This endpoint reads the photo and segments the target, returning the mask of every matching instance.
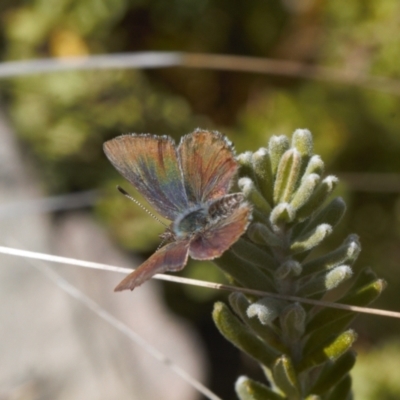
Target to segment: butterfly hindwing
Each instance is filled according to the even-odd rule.
[[[228,195],[216,200],[210,207],[210,212],[215,214],[213,218],[213,222],[206,228],[202,234],[197,236],[191,241],[189,250],[190,256],[194,259],[199,259],[203,260],[216,258],[220,256],[234,244],[245,231],[249,222],[251,213],[251,209],[250,205],[243,201],[243,195],[239,193]]]
[[[173,242],[166,245],[157,251],[148,259],[136,269],[120,282],[114,290],[116,291],[120,291],[128,289],[132,290],[146,281],[156,274],[171,271],[177,271],[183,268],[187,263],[189,252],[189,241],[180,241],[176,242]]]
[[[133,134],[120,136],[108,141],[104,145],[104,150],[106,155],[114,166],[146,199],[162,216],[170,220],[174,220],[177,215],[188,207],[188,202],[183,182],[182,172],[178,161],[175,143],[170,137],[164,136],[140,135]]]

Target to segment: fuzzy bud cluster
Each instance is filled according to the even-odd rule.
[[[253,152],[246,152],[238,156],[239,170],[238,187],[253,206],[253,218],[246,234],[215,262],[237,286],[311,299],[323,299],[329,291],[336,291],[337,301],[352,305],[366,306],[377,298],[386,284],[367,268],[354,276],[352,267],[360,252],[361,248],[357,235],[351,234],[337,248],[313,258],[311,252],[326,241],[344,215],[346,207],[342,198],[329,198],[339,182],[335,176],[323,176],[324,164],[319,156],[313,154],[313,142],[311,133],[305,129],[297,129],[290,140],[285,136],[272,136],[267,147]],[[355,356],[350,347],[356,339],[356,333],[347,327],[356,315],[350,311],[318,307],[267,297],[259,299],[234,292],[229,298],[230,307],[222,303],[216,303],[213,314],[214,321],[224,336],[236,346],[259,362],[266,374],[269,386],[246,377],[240,377],[236,384],[236,391],[240,399],[288,399],[292,400],[315,399],[343,399],[350,398],[351,389],[349,371],[354,364]],[[354,281],[351,285],[345,284],[351,277]]]

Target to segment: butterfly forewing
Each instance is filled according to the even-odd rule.
[[[147,260],[120,282],[114,290],[116,291],[120,291],[129,289],[132,290],[146,281],[156,274],[171,271],[176,271],[181,269],[186,265],[188,258],[189,241],[179,241],[177,242],[169,243],[156,252]]]
[[[171,138],[166,136],[138,135],[137,134],[120,136],[105,143],[104,148],[105,153],[114,166],[146,199],[161,215],[173,221],[177,215],[188,207],[188,202],[183,182],[183,178],[177,155],[175,144]]]
[[[191,134],[185,135],[182,139],[178,148],[178,152],[181,163],[187,197],[192,204],[197,204],[220,197],[228,193],[231,183],[231,181],[237,170],[237,163],[234,157],[233,149],[231,143],[223,136],[216,132],[203,131],[197,130]]]

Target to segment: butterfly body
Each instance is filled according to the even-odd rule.
[[[140,135],[124,135],[111,140],[104,144],[105,153],[115,167],[148,201],[161,215],[173,222],[161,236],[167,244],[159,249],[146,261],[122,281],[115,290],[133,289],[157,273],[182,269],[186,265],[189,254],[194,259],[208,260],[218,257],[234,243],[245,231],[249,221],[251,210],[241,193],[229,194],[230,185],[238,167],[234,155],[231,143],[219,133],[198,130],[188,135],[185,135],[177,148],[171,138],[164,136]]]
[[[185,239],[191,237],[197,233],[202,231],[206,225],[209,219],[208,209],[207,205],[201,205],[198,207],[193,207],[193,209],[189,209],[187,213],[183,213],[176,218],[172,225],[172,229],[177,239]]]

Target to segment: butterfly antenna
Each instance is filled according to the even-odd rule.
[[[158,246],[156,250],[157,252],[162,246],[163,248],[164,243],[165,245],[166,239],[163,239],[159,245]]]
[[[163,222],[155,215],[145,207],[138,201],[134,198],[127,192],[121,187],[118,184],[117,188],[119,192],[132,201],[137,205],[149,215],[154,219],[159,222],[166,227],[169,227]]]

